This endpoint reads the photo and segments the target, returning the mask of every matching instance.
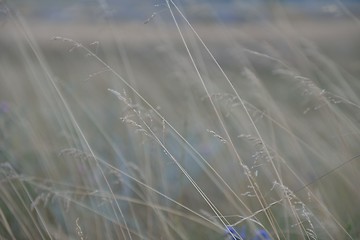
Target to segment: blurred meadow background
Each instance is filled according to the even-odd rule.
[[[242,239],[360,239],[360,134],[360,1],[331,0],[315,1],[151,0],[77,0],[73,1],[37,0],[0,0],[0,239]]]

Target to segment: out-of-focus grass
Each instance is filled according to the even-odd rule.
[[[192,25],[220,65],[220,69],[183,19],[176,13],[188,52],[173,23],[165,23],[160,15],[148,23],[77,25],[52,25],[28,22],[19,13],[9,12],[0,37],[0,98],[1,162],[0,235],[5,238],[29,239],[68,238],[91,239],[225,239],[226,225],[234,225],[238,231],[245,225],[250,239],[258,229],[266,229],[273,239],[355,239],[359,237],[359,194],[357,190],[359,163],[357,158],[359,139],[359,54],[359,29],[355,22],[344,20],[327,22],[299,20],[225,26],[218,23]],[[226,80],[227,75],[234,89]]]

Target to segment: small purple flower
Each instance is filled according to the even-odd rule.
[[[225,234],[229,236],[231,240],[245,240],[246,236],[246,231],[245,226],[242,227],[240,233],[239,233],[231,226],[227,226],[226,229]]]
[[[246,228],[244,225],[241,229],[240,233],[239,233],[231,226],[227,226],[226,229],[225,233],[228,237],[229,235],[229,240],[250,240],[250,239],[250,237],[247,237],[246,234]],[[251,239],[252,240],[272,240],[270,236],[267,232],[267,231],[263,229],[260,229],[255,232],[255,236],[252,238]]]

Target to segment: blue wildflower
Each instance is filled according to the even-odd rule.
[[[230,236],[230,239],[233,240],[242,240],[246,238],[246,231],[245,226],[243,226],[240,233],[239,233],[231,226],[227,226],[226,229],[225,234]]]
[[[249,236],[247,239],[246,232],[246,228],[244,225],[241,229],[240,233],[239,233],[231,226],[227,226],[226,229],[225,233],[228,237],[229,235],[229,240],[250,240]],[[255,235],[251,240],[272,240],[270,236],[267,232],[267,231],[263,229],[260,229],[255,232]]]

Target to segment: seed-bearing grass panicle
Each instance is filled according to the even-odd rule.
[[[291,202],[293,203],[294,210],[298,212],[299,212],[299,218],[296,223],[291,224],[292,229],[293,228],[297,226],[300,226],[305,235],[308,239],[312,239],[314,240],[318,239],[314,226],[312,221],[313,215],[303,202],[295,195],[293,191],[284,186],[281,186],[278,182],[274,181],[272,190],[276,188],[280,189],[283,193],[284,194],[284,198],[286,198]]]
[[[81,227],[79,224],[79,218],[77,218],[75,222],[76,226],[76,232],[80,240],[86,240],[87,238],[85,237]]]
[[[207,129],[206,131],[210,133],[216,138],[223,143],[226,143],[227,142],[226,139],[225,139],[218,134],[216,133],[212,130]]]
[[[164,119],[159,119],[156,115],[152,109],[148,110],[143,107],[139,104],[134,104],[131,98],[127,96],[125,89],[122,94],[112,89],[107,89],[112,93],[121,101],[125,104],[126,107],[124,111],[124,116],[119,119],[123,122],[133,128],[135,132],[143,135],[151,139],[157,141],[152,135],[147,128],[151,128],[154,132],[159,133],[161,130],[162,137],[159,139],[165,140],[165,123]]]

